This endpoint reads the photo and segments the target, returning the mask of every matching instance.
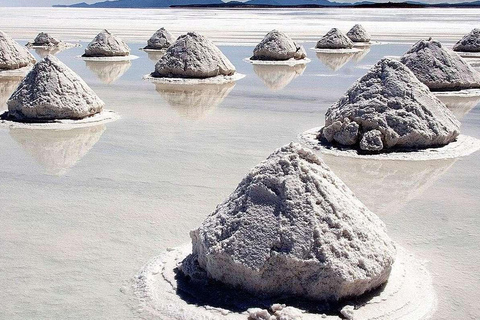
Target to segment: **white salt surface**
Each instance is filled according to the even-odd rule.
[[[139,48],[140,51],[149,52],[158,53],[156,52],[161,53],[166,53],[167,49],[151,49]]]
[[[245,75],[240,73],[236,73],[231,76],[227,76],[221,75],[213,77],[197,79],[198,78],[174,78],[158,77],[154,77],[150,74],[144,75],[143,79],[159,84],[183,84],[187,85],[204,84],[222,84],[234,82],[239,80],[245,77]]]
[[[27,66],[22,68],[11,70],[0,70],[0,78],[7,78],[20,76],[23,77],[32,69],[33,65],[29,66]]]
[[[473,97],[480,96],[480,89],[463,89],[465,90],[453,91],[434,91],[433,94],[437,96],[459,97]]]
[[[92,116],[84,118],[79,120],[63,119],[41,122],[21,122],[17,121],[7,120],[0,119],[0,127],[17,128],[42,129],[69,130],[75,128],[88,127],[115,121],[120,118],[118,114],[111,110],[103,110],[103,111]],[[0,113],[0,115],[8,111],[6,110]]]
[[[177,282],[175,268],[191,251],[190,244],[175,248],[169,249],[146,264],[132,281],[131,288],[139,300],[139,305],[135,308],[141,317],[175,320],[191,319],[230,320],[248,320],[248,312],[231,311],[224,308],[215,307],[208,304],[196,305],[182,299],[178,292],[186,289],[181,282]],[[437,303],[431,277],[425,266],[425,262],[417,259],[402,248],[398,247],[397,256],[389,280],[383,289],[365,302],[357,306],[353,313],[354,319],[369,320],[415,320],[426,319],[433,314]],[[302,311],[300,319],[307,320],[327,319],[334,320],[341,320],[340,316],[332,315],[324,316],[317,314]]]
[[[102,57],[85,57],[81,55],[76,57],[85,61],[100,61],[107,62],[111,61],[112,62],[125,61],[129,61],[138,59],[139,57],[135,55],[120,56]]]
[[[355,53],[363,51],[363,49],[359,46],[358,48],[342,49],[321,49],[313,47],[313,48],[310,49],[316,51],[314,52],[325,53],[340,53],[338,54],[345,53]]]
[[[253,60],[250,58],[245,58],[244,61],[248,62],[255,65],[277,65],[292,66],[310,63],[312,61],[308,58],[300,59],[299,60],[295,59],[281,60],[276,61],[268,60]]]
[[[32,49],[37,49],[56,50],[62,50],[62,51],[70,48],[81,47],[81,44],[77,43],[70,43],[60,42],[59,44],[55,46],[43,45],[28,45],[27,48]]]
[[[453,51],[462,57],[467,58],[480,58],[480,52],[469,52]]]
[[[311,148],[319,150],[323,153],[331,155],[357,158],[364,159],[387,160],[395,160],[418,161],[430,160],[451,159],[467,156],[479,150],[480,148],[480,140],[466,135],[461,135],[454,141],[442,147],[434,148],[429,148],[407,152],[405,151],[397,151],[385,153],[373,154],[359,154],[357,150],[346,148],[340,148],[322,145],[318,139],[316,138],[321,127],[317,127],[306,131],[298,136],[299,141]]]

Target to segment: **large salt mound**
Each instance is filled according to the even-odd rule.
[[[358,296],[381,285],[387,281],[395,255],[395,247],[385,231],[385,226],[376,215],[369,211],[316,155],[298,145],[292,143],[277,150],[248,174],[226,201],[218,206],[214,213],[205,220],[199,229],[191,232],[193,248],[192,255],[183,262],[182,270],[191,270],[190,263],[196,263],[207,272],[208,276],[229,285],[242,288],[258,296],[288,296],[321,300],[335,300],[345,297]]]
[[[154,33],[151,37],[147,42],[147,46],[143,49],[147,49],[160,50],[167,49],[175,41],[172,35],[166,29],[162,27]]]
[[[306,53],[303,47],[297,45],[289,36],[284,33],[277,30],[271,30],[264,38],[255,48],[253,52],[252,60],[283,60],[294,59],[298,60],[306,58]]]
[[[358,24],[356,24],[348,31],[346,35],[351,41],[356,42],[368,42],[372,39],[371,38],[370,34],[364,29],[362,25]]]
[[[155,67],[155,72],[151,75],[154,77],[182,78],[207,78],[221,75],[228,76],[235,74],[235,68],[225,55],[209,40],[205,37],[195,32],[190,32],[185,35],[180,36],[173,45],[168,48],[166,53],[158,62]]]
[[[457,90],[475,88],[480,88],[480,74],[463,59],[457,54],[443,47],[441,43],[437,41],[429,39],[419,41],[406,53],[401,57],[400,61],[404,64],[414,73],[417,78],[432,90]]]
[[[35,58],[33,57],[27,49],[21,46],[9,36],[5,32],[0,31],[0,70],[10,70],[22,68],[27,66],[36,62]]]
[[[480,29],[474,28],[470,33],[466,35],[454,45],[453,49],[454,51],[465,52],[480,52]]]
[[[353,42],[338,29],[337,28],[333,28],[316,43],[316,48],[321,49],[349,49],[353,47]]]
[[[30,46],[45,46],[52,47],[60,45],[60,41],[51,36],[47,33],[42,32],[38,34],[34,40],[34,42],[26,45]]]
[[[64,64],[55,57],[50,55],[45,58],[36,64],[23,80],[7,102],[8,108],[8,117],[15,120],[43,120],[66,119],[81,119],[100,112],[103,108],[104,104],[87,84],[76,74]]]
[[[318,138],[343,145],[355,147],[368,151],[377,151],[393,148],[423,148],[444,145],[454,141],[459,134],[460,123],[441,101],[436,98],[425,85],[421,83],[407,67],[400,62],[385,58],[380,61],[364,76],[357,81],[346,93],[343,97],[327,110],[325,118],[325,125]]]
[[[113,35],[107,30],[104,30],[98,34],[89,44],[85,50],[84,57],[101,57],[124,56],[128,56],[130,53],[130,49],[124,41],[117,37]]]

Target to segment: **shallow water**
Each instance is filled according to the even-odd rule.
[[[130,43],[139,59],[128,64],[92,65],[74,57],[82,53],[82,48],[75,48],[58,53],[58,57],[82,77],[111,108],[121,115],[121,120],[96,127],[66,131],[38,132],[33,130],[0,128],[0,283],[0,319],[136,319],[135,306],[122,291],[127,282],[150,259],[169,247],[180,245],[189,241],[188,231],[194,228],[231,192],[250,169],[278,147],[295,140],[299,133],[323,124],[324,113],[368,68],[385,55],[400,55],[409,48],[409,44],[390,44],[374,46],[363,58],[334,59],[318,58],[312,50],[307,50],[312,61],[302,71],[279,68],[260,70],[243,61],[254,48],[246,46],[221,46],[223,51],[246,77],[232,86],[186,90],[169,87],[159,87],[140,78],[153,70],[156,58],[136,50],[142,44]],[[465,159],[409,163],[371,161],[324,157],[328,164],[387,225],[392,238],[422,259],[428,259],[439,301],[439,308],[433,319],[475,319],[480,317],[480,279],[476,271],[480,262],[480,190],[478,186],[480,157],[479,151]],[[463,133],[480,138],[480,110],[478,105],[464,114],[464,103],[459,101]],[[15,87],[0,80],[0,104]],[[41,11],[32,24],[46,25],[51,21]],[[90,25],[98,24],[103,15],[87,14]],[[455,14],[455,29],[460,29],[464,22]],[[282,12],[273,16],[277,19],[288,13]],[[65,34],[70,29],[57,25]],[[311,48],[314,42],[306,42],[304,47]],[[17,26],[9,25],[14,35]],[[289,17],[300,14],[294,10]],[[258,14],[248,9],[248,15]],[[119,16],[127,15],[120,9]],[[238,11],[240,17],[246,13]]]

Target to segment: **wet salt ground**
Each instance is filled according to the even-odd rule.
[[[55,131],[41,134],[35,131],[0,128],[0,222],[0,284],[0,318],[11,319],[108,319],[135,319],[135,302],[121,292],[128,281],[147,261],[167,248],[189,242],[188,232],[199,225],[236,186],[247,172],[275,149],[293,140],[303,131],[323,124],[324,113],[368,68],[385,55],[401,55],[410,45],[375,45],[362,61],[349,60],[340,69],[336,66],[345,61],[319,60],[313,51],[307,50],[312,61],[302,73],[282,89],[270,90],[256,74],[253,66],[241,60],[250,55],[253,47],[220,47],[240,71],[248,76],[233,86],[193,97],[174,88],[158,88],[140,78],[153,70],[154,62],[143,52],[135,50],[142,44],[130,43],[133,53],[141,57],[130,65],[95,67],[75,58],[84,49],[76,48],[60,52],[57,56],[82,77],[107,104],[107,108],[116,111],[123,117],[116,122],[76,132]],[[324,157],[328,164],[387,225],[392,238],[422,259],[428,259],[439,301],[439,308],[433,319],[475,319],[479,317],[480,280],[478,276],[480,228],[480,191],[478,187],[480,156],[478,152],[469,157],[456,160],[409,163],[371,161]],[[462,133],[480,138],[480,113],[478,105],[462,118]],[[204,106],[213,102],[220,103],[217,107]],[[195,109],[193,101],[203,104]],[[305,43],[307,49],[314,43]]]

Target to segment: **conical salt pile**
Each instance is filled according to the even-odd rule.
[[[50,47],[57,46],[59,45],[61,41],[58,40],[51,36],[47,33],[42,32],[38,34],[34,40],[34,41],[35,42],[27,44],[30,46],[46,46]]]
[[[147,42],[147,46],[143,49],[149,49],[160,50],[167,49],[175,41],[173,37],[166,29],[162,27],[154,33],[151,37]]]
[[[151,76],[158,77],[181,78],[207,78],[221,75],[228,76],[235,74],[235,68],[225,55],[209,40],[203,36],[195,32],[190,32],[185,35],[179,37],[175,43],[169,47],[166,53],[155,66],[155,71]]]
[[[385,283],[389,276],[395,255],[395,246],[385,231],[385,227],[378,217],[367,209],[329,168],[312,152],[292,143],[277,150],[250,172],[225,202],[219,205],[197,230],[191,232],[193,252],[183,263],[182,270],[188,270],[191,263],[204,269],[209,277],[235,287],[239,287],[257,296],[268,297],[287,296],[320,300],[335,300],[345,297],[358,296]]]
[[[454,45],[453,49],[454,51],[465,52],[480,52],[480,29],[474,28],[470,33],[466,35]]]
[[[333,28],[316,43],[316,48],[321,49],[349,49],[353,47],[353,42],[338,29],[337,28]]]
[[[0,31],[0,70],[12,70],[21,68],[27,66],[36,62],[35,58],[33,57],[27,49],[20,45],[14,40],[4,32]]]
[[[419,41],[406,53],[402,56],[400,61],[404,64],[414,73],[417,78],[432,90],[457,90],[475,88],[480,88],[480,73],[472,67],[456,53],[443,47],[441,43],[437,41],[429,39]]]
[[[436,98],[426,86],[422,84],[406,66],[399,62],[389,59],[382,59],[364,76],[357,81],[346,93],[343,97],[327,110],[325,118],[325,125],[320,135],[321,139],[340,144],[359,148],[368,151],[378,151],[391,148],[422,148],[445,145],[455,140],[459,133],[460,123],[441,101]]]
[[[356,24],[348,31],[346,35],[351,41],[356,42],[368,42],[372,39],[371,38],[370,34],[364,29],[362,25],[358,24]]]
[[[101,57],[124,56],[128,56],[130,53],[130,49],[124,41],[110,33],[108,30],[104,30],[98,34],[89,44],[85,50],[84,57]]]
[[[271,30],[264,38],[255,48],[253,53],[252,60],[283,60],[294,59],[298,60],[306,58],[306,53],[303,47],[297,45],[289,36],[284,33],[277,30]]]
[[[25,121],[32,120],[75,119],[81,119],[100,112],[103,108],[104,104],[93,91],[80,77],[54,56],[49,55],[35,65],[33,69],[26,76],[12,95],[7,103],[8,107],[8,117],[17,120]]]

